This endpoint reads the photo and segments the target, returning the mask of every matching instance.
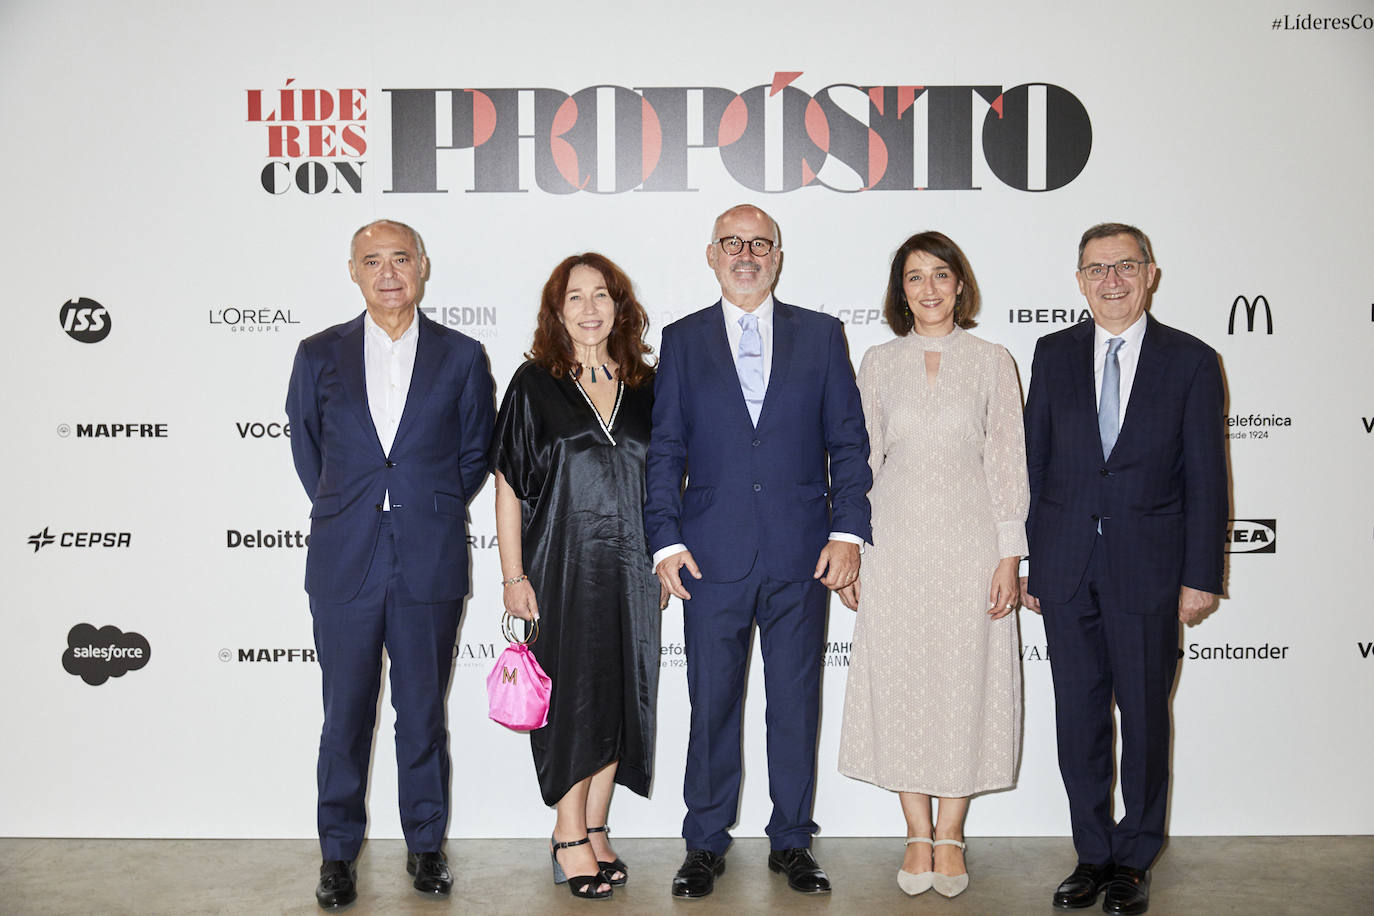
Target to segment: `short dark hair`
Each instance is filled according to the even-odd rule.
[[[894,255],[891,263],[884,307],[884,317],[897,336],[907,336],[914,326],[914,317],[906,301],[903,286],[906,260],[913,252],[924,252],[948,264],[963,289],[957,298],[953,315],[956,326],[966,329],[976,326],[975,316],[982,304],[977,283],[968,260],[958,245],[942,233],[931,230],[913,235],[903,242]]]
[[[579,370],[571,339],[562,320],[563,301],[572,271],[582,265],[600,272],[615,306],[613,325],[607,344],[609,355],[618,365],[621,379],[630,387],[638,387],[652,377],[652,363],[646,359],[653,350],[642,340],[649,324],[647,313],[634,296],[632,283],[623,271],[605,256],[594,251],[567,257],[556,266],[543,287],[533,343],[526,357],[550,372],[556,378],[576,374]]]
[[[1143,231],[1132,225],[1114,222],[1099,223],[1085,231],[1080,239],[1077,258],[1076,269],[1081,269],[1083,256],[1086,245],[1091,241],[1121,235],[1130,235],[1137,244],[1146,262],[1153,263],[1152,247],[1148,238]]]

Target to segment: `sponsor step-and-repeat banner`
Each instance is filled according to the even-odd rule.
[[[1374,687],[1374,607],[1362,574],[1374,564],[1374,281],[1365,267],[1374,194],[1374,8],[1365,0],[1296,8],[1229,0],[1200,7],[1172,0],[1119,15],[1061,0],[1032,7],[1003,0],[930,11],[892,2],[799,0],[785,8],[651,10],[625,3],[467,7],[426,2],[386,11],[352,0],[321,8],[247,0],[234,6],[12,2],[0,7],[0,116],[7,205],[0,232],[10,256],[5,475],[13,485],[0,554],[7,594],[0,615],[11,650],[0,683],[10,702],[0,725],[0,835],[311,837],[321,687],[303,578],[310,506],[292,467],[283,398],[297,341],[362,310],[345,265],[353,229],[379,216],[405,220],[423,233],[433,266],[421,309],[483,343],[500,393],[529,346],[542,282],[566,254],[597,249],[625,268],[650,314],[655,348],[664,325],[713,302],[719,291],[703,256],[713,216],[735,202],[758,202],[781,223],[784,257],[778,296],[842,320],[853,361],[892,336],[880,311],[890,255],[911,232],[939,228],[965,248],[985,298],[975,333],[1008,347],[1026,385],[1036,338],[1091,318],[1074,280],[1077,237],[1094,222],[1131,221],[1151,235],[1160,272],[1152,312],[1219,350],[1228,388],[1225,423],[1231,478],[1227,594],[1215,615],[1181,635],[1170,828],[1180,835],[1374,832],[1373,742],[1362,714]],[[525,738],[487,720],[484,680],[504,642],[491,483],[470,504],[473,590],[452,656],[453,836],[541,836],[548,828]],[[1066,835],[1069,823],[1055,756],[1049,653],[1040,619],[1020,611],[1025,743],[1017,788],[978,799],[967,826],[972,835]],[[895,797],[835,772],[854,616],[831,602],[816,814],[824,835],[893,835],[900,825]],[[657,774],[650,799],[619,793],[613,817],[621,836],[678,834],[688,706],[680,603],[663,612]],[[761,666],[755,658],[745,718],[746,784],[738,834],[759,836],[768,817]],[[372,836],[398,837],[391,709],[382,701],[371,789]],[[1304,788],[1303,804],[1273,805],[1276,791]]]

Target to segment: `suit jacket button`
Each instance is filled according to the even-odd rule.
[[[1100,520],[1099,516],[1097,514],[1093,514],[1090,519],[1094,522],[1099,522]]]
[[[1110,477],[1110,472],[1105,468],[1100,469],[1100,476],[1105,477]]]
[[[762,488],[760,484],[754,482],[753,487],[754,492],[760,492]]]
[[[389,469],[397,466],[395,462],[388,459],[385,463],[385,467]]]
[[[383,504],[375,504],[375,510],[379,512],[383,511]]]
[[[751,445],[755,447],[761,447],[762,441],[756,438],[752,440]]]

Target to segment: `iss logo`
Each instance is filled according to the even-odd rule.
[[[104,340],[109,334],[112,327],[112,321],[107,309],[94,300],[82,297],[70,299],[62,305],[59,314],[59,321],[64,331],[74,340],[84,343],[97,343]]]
[[[1257,520],[1230,520],[1228,524],[1225,551],[1229,553],[1239,553],[1272,554],[1276,553],[1276,519],[1259,519]]]
[[[1238,295],[1233,301],[1230,311],[1227,331],[1228,335],[1234,335],[1238,310],[1243,309],[1245,318],[1245,331],[1254,333],[1256,329],[1256,322],[1259,307],[1263,305],[1263,310],[1265,322],[1265,332],[1268,336],[1273,334],[1273,319],[1270,305],[1265,295],[1258,295],[1249,300],[1243,295]]]
[[[77,676],[91,686],[99,686],[112,677],[121,677],[128,672],[144,668],[150,659],[150,647],[146,638],[135,632],[123,633],[115,626],[106,626],[98,629],[89,624],[81,623],[74,626],[68,633],[68,646],[62,657],[63,668],[70,674]]]

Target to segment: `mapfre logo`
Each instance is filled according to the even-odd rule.
[[[104,340],[109,334],[112,328],[111,316],[106,308],[92,299],[82,297],[70,299],[61,306],[59,313],[60,325],[71,339],[84,343],[96,343]]]
[[[1263,308],[1263,326],[1265,334],[1270,335],[1274,334],[1272,310],[1267,299],[1264,295],[1257,295],[1252,298],[1248,298],[1243,295],[1238,295],[1233,301],[1229,315],[1227,330],[1228,335],[1234,335],[1236,331],[1237,314],[1243,311],[1246,332],[1255,332],[1257,328],[1257,319],[1260,314],[1258,309]]]
[[[373,121],[366,89],[296,89],[291,78],[278,90],[247,90],[247,122],[265,132],[267,162],[258,178],[268,194],[358,194],[364,190],[363,156],[378,131],[389,135],[390,175],[384,193],[441,194],[453,191],[568,194],[699,191],[706,176],[723,172],[737,185],[755,192],[788,192],[814,186],[840,192],[947,190],[980,190],[985,176],[1022,191],[1052,191],[1070,183],[1085,169],[1092,147],[1092,124],[1083,103],[1069,90],[1050,83],[930,85],[914,73],[910,84],[876,85],[836,82],[811,91],[801,88],[802,71],[780,71],[745,89],[698,85],[633,88],[602,84],[570,91],[537,86],[490,88],[384,88],[388,123]]]
[[[1268,554],[1276,553],[1277,536],[1276,531],[1276,519],[1253,519],[1249,520],[1235,519],[1228,522],[1225,551],[1232,554],[1241,553]]]
[[[98,629],[89,624],[81,623],[74,626],[68,633],[68,646],[62,655],[62,666],[68,673],[79,677],[88,685],[99,686],[112,677],[121,677],[128,672],[144,668],[150,659],[150,648],[147,638],[136,632],[123,633],[115,626],[106,626]]]

